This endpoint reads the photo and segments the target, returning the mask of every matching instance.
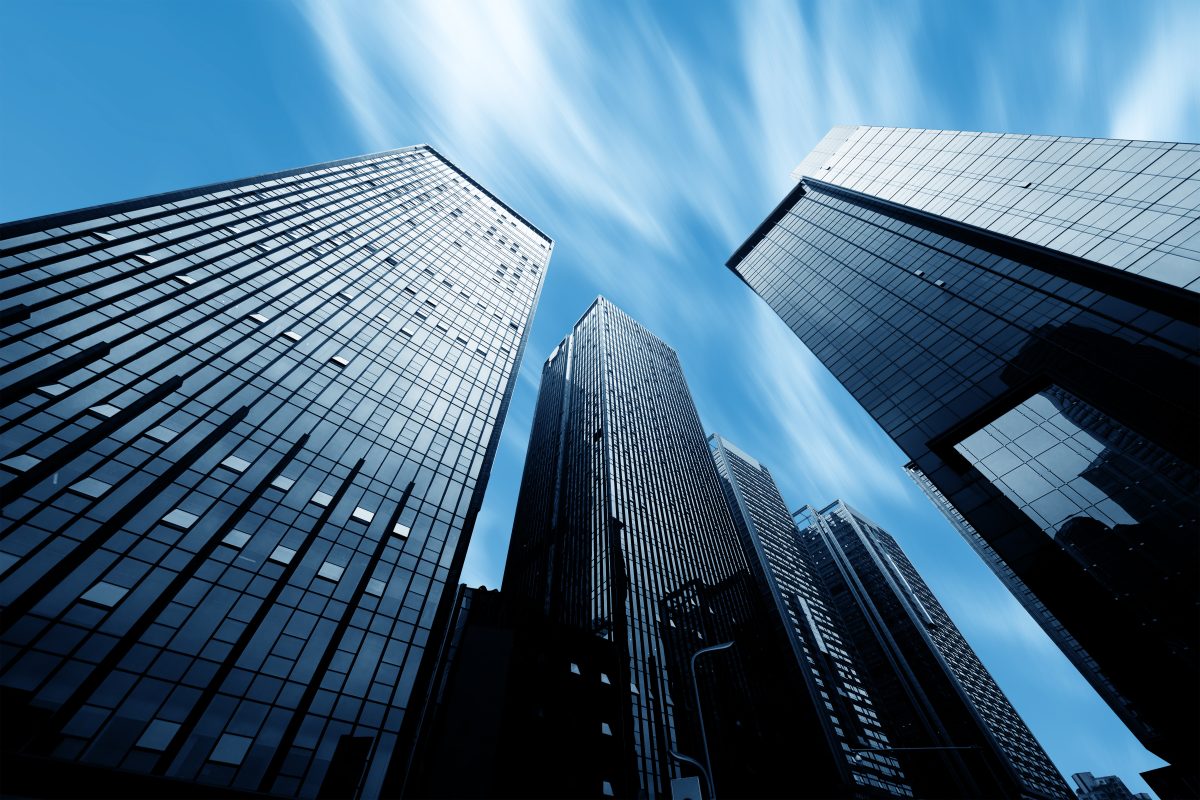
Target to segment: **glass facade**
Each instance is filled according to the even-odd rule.
[[[0,541],[4,706],[12,764],[35,764],[43,782],[101,768],[237,791],[306,797],[380,794],[405,743],[406,711],[423,701],[429,633],[448,611],[552,248],[550,240],[428,146],[416,147],[0,226],[3,403],[0,412],[3,525]]]
[[[920,787],[921,793],[933,796],[1003,796],[1067,799],[1073,794],[1034,737],[891,535],[839,500],[820,511],[807,507],[796,513],[802,537],[817,568],[829,580],[837,609],[861,630],[886,631],[854,640],[865,652],[869,671],[880,686],[880,714],[897,722],[902,747],[928,747],[934,750],[899,754],[914,760],[948,757],[949,763],[910,768],[910,774],[936,775],[947,782]],[[956,786],[950,783],[960,770],[970,776]]]
[[[794,173],[794,178],[813,178],[906,206],[1194,291],[1200,290],[1200,166],[1200,144],[856,126],[836,126]]]
[[[841,758],[848,790],[868,786],[885,796],[913,797],[895,753],[885,752],[894,747],[872,701],[865,672],[823,583],[814,574],[795,524],[768,468],[716,433],[708,438],[726,497],[753,572],[770,595],[832,748]]]
[[[1200,266],[1194,242],[1200,217],[1195,145],[845,127],[835,129],[797,170],[798,185],[731,258],[728,266],[768,303],[907,454],[911,474],[967,524],[956,525],[1149,749],[1193,774],[1200,745],[1194,715],[1180,712],[1197,704],[1197,485],[1200,481],[1200,368],[1200,297],[1193,291]]]
[[[531,599],[551,620],[585,630],[612,643],[620,673],[608,676],[621,691],[606,719],[621,749],[610,776],[602,778],[619,796],[666,797],[682,766],[671,751],[695,754],[694,735],[679,718],[689,702],[691,686],[673,686],[666,666],[678,660],[678,631],[686,627],[679,606],[698,607],[705,590],[746,572],[747,567],[677,355],[670,347],[602,297],[596,300],[545,362],[504,578],[503,593]],[[715,642],[702,639],[704,625],[690,626],[692,650]]]

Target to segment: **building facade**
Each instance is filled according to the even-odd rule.
[[[921,796],[966,797],[1000,796],[1065,800],[1073,796],[1056,768],[892,536],[840,500],[823,509],[803,508],[796,516],[804,543],[819,574],[828,582],[836,610],[848,623],[848,629],[866,634],[853,638],[871,676],[881,716],[894,724],[899,755]]]
[[[729,260],[729,267],[770,305],[909,456],[909,473],[950,513],[952,521],[1147,747],[1174,764],[1173,777],[1196,790],[1197,716],[1197,495],[1200,314],[1200,145],[862,127],[836,127],[795,171],[798,185]]]
[[[735,521],[752,573],[768,597],[799,669],[799,677],[813,702],[816,714],[848,787],[872,787],[883,796],[910,797],[914,794],[906,779],[884,724],[875,709],[867,675],[826,589],[814,573],[798,531],[769,469],[721,436],[714,434],[708,438],[728,504]]]
[[[6,788],[20,794],[78,790],[122,796],[258,792],[298,797],[386,795],[403,766],[411,710],[422,703],[430,675],[429,636],[449,611],[551,251],[552,241],[431,148],[420,146],[0,226],[0,265],[3,269],[1,453],[4,508],[0,545]]]
[[[1091,772],[1073,773],[1072,778],[1076,783],[1078,800],[1151,800],[1150,794],[1144,792],[1132,793],[1118,776],[1108,776],[1096,777]]]
[[[813,730],[803,709],[762,666],[783,664],[783,653],[758,632],[761,609],[677,353],[615,306],[599,297],[552,353],[544,366],[501,593],[525,599],[553,623],[589,632],[612,652],[600,660],[616,665],[611,674],[582,673],[583,681],[609,683],[617,688],[592,724],[616,744],[591,794],[669,798],[673,781],[701,777],[691,762],[710,767],[717,793],[762,796],[828,796],[836,776],[825,746],[814,750],[810,770],[788,774],[787,747]],[[701,654],[704,648],[733,641],[731,649]],[[571,659],[571,669],[581,668],[584,661]]]

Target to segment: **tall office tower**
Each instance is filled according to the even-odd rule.
[[[1123,781],[1118,776],[1105,776],[1097,778],[1090,771],[1071,775],[1077,786],[1077,800],[1151,800],[1150,794],[1144,792],[1134,793],[1130,791]]]
[[[426,639],[450,606],[550,254],[551,241],[431,148],[420,146],[0,226],[3,275],[2,406],[3,527],[0,533],[6,790],[20,794],[231,795],[241,791],[293,796],[380,796],[393,755],[404,751],[408,708],[420,702],[429,675]]]
[[[930,749],[902,751],[908,774],[927,778],[930,785],[917,787],[921,796],[1000,796],[1065,800],[1073,796],[1055,767],[892,536],[839,500],[821,510],[805,507],[795,515],[814,566],[830,588],[836,608],[854,635],[853,640],[869,671],[882,717],[894,723],[898,747]]]
[[[835,127],[793,174],[800,182],[729,260],[729,267],[768,303],[909,456],[911,473],[969,526],[968,539],[1147,747],[1174,764],[1174,780],[1196,779],[1197,729],[1197,500],[1200,483],[1200,373],[1197,369],[1200,309],[1200,145],[881,128]]]
[[[606,775],[598,775],[593,795],[668,797],[672,781],[698,775],[677,754],[705,764],[711,752],[716,792],[765,796],[774,793],[825,796],[825,756],[815,752],[809,769],[790,774],[787,746],[807,723],[799,715],[773,728],[763,709],[800,707],[761,673],[747,681],[749,665],[780,664],[782,659],[762,656],[763,638],[751,630],[761,619],[738,538],[676,352],[615,306],[599,297],[545,362],[501,593],[528,600],[554,622],[592,633],[610,646],[613,673],[596,674],[572,658],[570,667],[586,682],[608,682],[617,688],[591,725],[615,741]],[[700,684],[708,748],[698,729],[694,688]],[[703,648],[724,643],[730,635],[736,643],[732,650],[695,655]],[[601,758],[599,747],[585,758]]]
[[[716,433],[708,438],[728,505],[731,510],[753,575],[769,597],[800,670],[800,678],[812,700],[829,745],[840,757],[837,762],[847,786],[873,787],[888,795],[910,798],[913,794],[894,752],[888,752],[894,746],[874,707],[867,678],[823,583],[816,578],[793,520],[768,468]]]

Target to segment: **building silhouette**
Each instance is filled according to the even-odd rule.
[[[1109,776],[1095,777],[1090,771],[1071,775],[1077,786],[1077,797],[1081,800],[1151,800],[1150,795],[1144,792],[1132,793],[1118,776]]]
[[[893,730],[896,752],[920,797],[1014,797],[1065,800],[1073,795],[1051,761],[892,536],[846,504],[838,500],[820,511],[807,506],[796,513],[800,534],[818,574],[827,582],[835,611],[845,621],[853,645],[862,656],[880,715]]]
[[[592,782],[580,796],[666,797],[712,779],[717,793],[732,796],[838,797],[845,789],[836,755],[830,750],[788,644],[750,571],[676,352],[611,303],[599,297],[552,352],[544,367],[501,594],[535,611],[546,624],[588,634],[592,642],[578,644],[575,658],[550,641],[542,648],[557,671],[517,705],[535,708],[563,707],[578,695],[554,695],[559,673],[605,689],[574,712],[605,746],[574,750],[572,771]],[[533,781],[542,775],[540,753],[515,767]],[[806,767],[800,775],[788,765],[795,752],[805,752]]]
[[[895,746],[875,709],[869,678],[825,584],[816,575],[798,531],[769,469],[726,439],[714,433],[709,440],[727,501],[739,532],[751,571],[775,612],[772,618],[780,623],[799,671],[798,676],[813,704],[830,749],[841,756],[837,761],[848,793],[858,786],[876,788],[882,796],[913,797],[896,753],[888,751]]]
[[[435,662],[429,633],[445,626],[552,248],[548,238],[431,148],[419,146],[1,225],[3,290],[0,568],[5,789],[18,795],[379,797],[399,782]]]
[[[844,126],[834,128],[793,173],[799,183],[732,256],[728,266],[768,303],[908,455],[908,470],[1146,747],[1173,764],[1147,777],[1162,794],[1196,795],[1199,745],[1197,713],[1197,490],[1200,486],[1200,374],[1197,370],[1200,269],[1197,175],[1200,147],[1188,144]]]

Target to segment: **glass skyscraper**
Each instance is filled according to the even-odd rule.
[[[625,774],[613,774],[606,783],[621,796],[664,797],[681,765],[669,755],[678,746],[673,695],[667,682],[661,601],[693,580],[713,585],[746,568],[699,419],[675,351],[607,300],[598,297],[552,353],[544,367],[502,590],[533,599],[543,605],[549,619],[591,631],[611,641],[619,653],[619,674],[607,676],[621,691],[608,724],[624,745],[629,763]]]
[[[431,671],[427,638],[447,617],[552,248],[552,241],[431,148],[418,146],[0,226],[2,403],[0,414],[2,672],[6,790],[79,793],[85,785],[128,796],[260,792],[288,796],[380,796],[411,735],[407,712],[422,702]]]
[[[964,797],[999,796],[1066,800],[1073,795],[1053,764],[892,536],[840,500],[819,511],[807,506],[796,514],[810,557],[829,587],[836,612],[844,618],[878,688],[875,694],[880,714],[895,725],[900,756],[923,796]]]
[[[604,646],[575,658],[548,643],[547,657],[562,658],[561,674],[575,674],[583,684],[614,687],[597,700],[578,706],[578,714],[595,714],[596,742],[586,757],[605,763],[590,792],[591,796],[671,797],[673,782],[697,778],[694,761],[710,767],[718,795],[827,797],[836,794],[833,757],[815,721],[809,698],[799,697],[784,671],[792,651],[765,631],[766,610],[750,572],[676,352],[607,300],[598,298],[551,354],[544,366],[501,594],[532,604],[552,624],[587,632]],[[549,681],[538,702],[553,707],[576,695],[555,695]],[[788,759],[803,751],[807,768],[790,771]],[[704,654],[703,649],[729,642],[733,648]]]
[[[714,434],[709,439],[713,456],[753,574],[767,592],[800,669],[801,680],[813,702],[830,747],[836,755],[847,793],[858,787],[876,788],[881,796],[910,797],[914,794],[907,782],[890,739],[871,699],[870,682],[823,582],[814,573],[794,522],[768,468],[721,436]]]
[[[1200,448],[1200,328],[1200,145],[848,126],[834,128],[793,173],[799,183],[728,261],[731,269],[770,305],[908,455],[913,476],[1148,748],[1176,765],[1154,785],[1196,791],[1197,717],[1197,531]]]

